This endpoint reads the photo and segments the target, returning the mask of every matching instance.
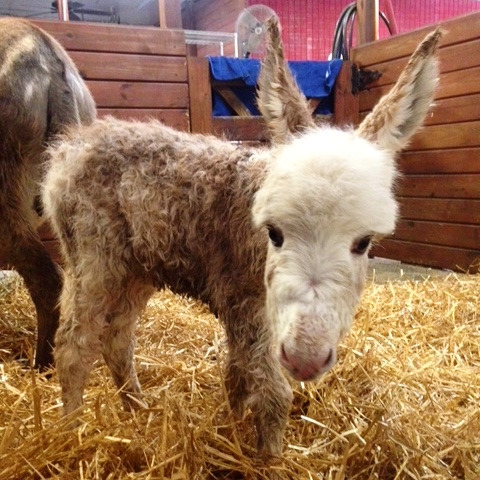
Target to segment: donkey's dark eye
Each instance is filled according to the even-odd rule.
[[[282,231],[278,228],[275,227],[271,225],[268,225],[267,227],[270,240],[274,246],[279,248],[283,245],[284,239]]]
[[[351,252],[358,255],[363,255],[368,249],[370,245],[372,240],[372,236],[368,235],[361,238],[357,240],[353,243],[351,248]]]

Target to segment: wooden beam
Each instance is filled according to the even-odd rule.
[[[348,61],[344,61],[336,81],[335,83],[334,96],[334,121],[336,126],[356,126],[359,122],[359,96],[352,93],[352,62]]]
[[[186,57],[180,56],[133,55],[120,53],[93,52],[69,51],[69,55],[75,63],[80,73],[84,79],[91,80],[140,81],[183,83],[187,82],[187,72]]]
[[[238,116],[243,117],[247,117],[252,116],[249,110],[241,101],[231,89],[227,86],[216,86],[215,90],[222,98],[234,111]]]
[[[217,135],[231,140],[253,142],[263,142],[269,140],[268,132],[264,121],[261,117],[253,116],[248,117],[215,117],[212,119],[213,133]]]
[[[157,82],[129,81],[90,80],[86,82],[89,89],[96,101],[97,107],[110,108],[140,108],[153,109],[157,108],[178,109],[188,109],[188,87],[187,83],[174,83],[162,81]]]
[[[182,29],[181,0],[158,0],[159,10],[159,22],[160,28],[173,28]]]
[[[357,45],[359,46],[374,41],[378,40],[379,0],[357,0],[357,16],[358,20],[357,39]]]
[[[190,110],[190,128],[193,133],[198,133],[209,134],[213,132],[212,119],[212,97],[210,79],[210,73],[208,61],[207,57],[187,57],[189,94]]]
[[[77,51],[108,52],[155,55],[178,56],[186,56],[185,36],[182,30],[161,29],[154,27],[142,27],[96,23],[76,22],[70,22],[30,19],[33,23],[49,33],[57,39],[65,49]]]
[[[439,268],[448,268],[456,271],[474,273],[480,273],[480,250],[464,249],[397,240],[389,239],[384,239],[379,244],[374,246],[370,252],[371,256],[401,260],[402,262]]]
[[[160,28],[167,28],[166,13],[166,9],[165,0],[158,0],[159,12],[159,24]]]
[[[361,66],[370,68],[380,63],[391,61],[392,59],[410,56],[415,49],[425,36],[433,30],[435,26],[431,25],[399,35],[382,39],[381,44],[377,45],[373,48],[369,45],[359,46],[352,50],[351,55],[352,60]],[[480,10],[478,12],[440,22],[445,34],[442,39],[440,53],[445,47],[457,45],[465,42],[478,40],[480,28]]]

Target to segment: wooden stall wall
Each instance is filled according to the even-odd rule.
[[[479,271],[480,263],[480,12],[441,23],[445,33],[440,50],[440,64],[441,78],[433,109],[426,122],[426,127],[416,136],[408,149],[399,157],[399,166],[402,176],[398,183],[397,193],[401,208],[401,216],[394,235],[382,241],[373,251],[373,255],[401,260],[405,262],[464,271]],[[359,95],[360,119],[364,117],[377,101],[393,84],[417,44],[432,27],[356,48],[352,54],[352,59],[361,67],[381,71],[382,77]]]
[[[92,93],[97,104],[99,116],[112,115],[121,118],[133,118],[137,119],[156,118],[178,129],[189,130],[187,71],[186,50],[183,31],[148,27],[132,27],[107,24],[75,22],[41,21],[35,20],[34,23],[54,36],[66,49],[81,73]]]

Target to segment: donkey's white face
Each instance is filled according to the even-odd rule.
[[[395,177],[394,154],[403,148],[422,124],[432,100],[438,77],[438,69],[434,53],[441,37],[439,30],[429,34],[415,51],[395,86],[378,104],[355,131],[343,131],[329,127],[317,128],[312,119],[305,99],[298,89],[285,63],[278,21],[273,17],[268,24],[268,46],[259,81],[258,104],[275,143],[267,176],[255,199],[253,213],[255,225],[267,227],[270,236],[265,273],[267,297],[267,314],[276,331],[279,359],[296,379],[309,380],[326,371],[335,363],[337,345],[350,326],[366,278],[367,254],[373,236],[390,234],[394,230],[397,208],[392,191]]]
[[[253,211],[255,224],[267,226],[270,238],[265,275],[267,294],[267,313],[276,330],[280,360],[296,379],[308,380],[327,370],[335,363],[337,346],[342,337],[350,328],[355,308],[366,278],[367,254],[373,236],[389,234],[394,229],[397,207],[391,190],[395,174],[392,157],[371,143],[358,137],[353,133],[324,127],[304,135],[278,150],[266,180],[256,197]]]

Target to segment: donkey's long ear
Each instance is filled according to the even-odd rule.
[[[257,100],[259,109],[265,119],[272,138],[273,143],[285,143],[293,133],[315,126],[306,99],[296,84],[285,61],[278,18],[274,16],[267,21],[267,49],[266,56],[263,62],[258,82]]]
[[[413,135],[422,125],[429,108],[433,101],[434,91],[438,81],[438,63],[435,53],[442,35],[442,31],[438,29],[428,35],[416,49],[393,89],[385,96],[379,102],[358,128],[356,132],[359,136],[375,142],[384,148],[395,152],[400,150],[406,146]]]

